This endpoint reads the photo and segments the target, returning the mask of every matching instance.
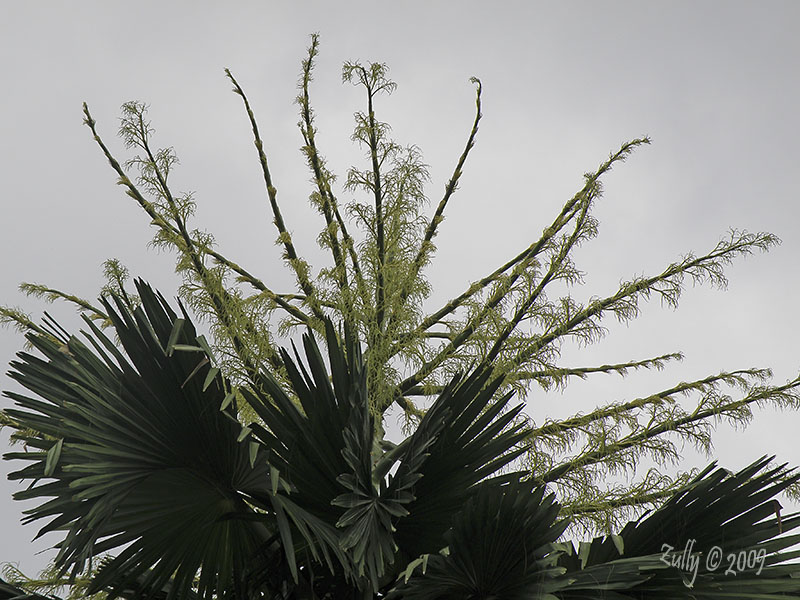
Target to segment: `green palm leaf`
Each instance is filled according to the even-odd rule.
[[[273,535],[268,526],[253,527],[251,520],[256,514],[246,497],[266,487],[267,468],[258,451],[252,463],[249,445],[238,441],[242,428],[231,409],[218,410],[226,395],[225,381],[212,371],[202,338],[197,335],[187,316],[180,320],[163,298],[141,282],[137,285],[143,305],[130,313],[121,301],[103,301],[125,355],[87,319],[93,350],[73,337],[63,346],[43,336],[31,335],[28,339],[46,360],[22,352],[13,364],[11,376],[41,399],[8,392],[19,408],[6,411],[19,423],[43,434],[29,442],[37,451],[7,454],[6,458],[28,460],[31,464],[9,476],[13,479],[34,479],[33,486],[16,494],[19,499],[49,499],[28,512],[27,521],[50,519],[38,532],[65,531],[56,561],[60,567],[79,573],[91,557],[124,546],[122,552],[102,569],[93,584],[93,590],[110,586],[118,592],[140,577],[145,588],[159,590],[172,579],[170,596],[185,597],[196,581],[201,596],[220,595],[240,584],[252,554]]]
[[[0,600],[53,600],[53,597],[35,593],[28,592],[21,588],[8,583],[2,579],[0,579]]]
[[[308,333],[302,338],[308,366],[304,367],[296,349],[293,357],[284,350],[281,356],[295,401],[269,373],[263,373],[259,388],[242,392],[264,423],[251,425],[254,434],[269,450],[270,461],[290,490],[289,497],[308,512],[340,529],[339,547],[346,551],[358,577],[366,577],[374,591],[384,586],[406,567],[407,561],[442,548],[451,517],[477,490],[477,484],[494,474],[523,451],[515,447],[526,435],[521,425],[511,425],[521,407],[503,413],[511,395],[491,404],[500,381],[491,379],[491,367],[482,364],[470,377],[455,377],[425,415],[415,433],[399,445],[382,451],[376,442],[374,421],[370,413],[365,370],[357,340],[347,332],[342,344],[331,323],[326,323],[326,337],[331,373],[330,377],[314,337]],[[388,472],[397,463],[395,475]]]
[[[420,478],[413,486],[414,501],[408,504],[409,516],[402,519],[397,526],[397,543],[411,558],[424,554],[436,553],[442,546],[441,540],[453,514],[459,510],[475,491],[472,487],[494,474],[525,451],[518,446],[527,434],[523,424],[511,424],[522,409],[521,405],[503,413],[511,397],[510,393],[493,402],[493,397],[501,382],[497,379],[491,380],[491,368],[481,365],[467,378],[456,377],[444,390],[423,419],[410,441],[423,448],[426,456],[412,471]],[[411,475],[402,462],[397,472],[397,479]]]
[[[351,563],[357,577],[366,577],[372,589],[378,589],[388,566],[393,563],[397,547],[393,539],[394,521],[408,512],[402,506],[412,499],[407,486],[388,485],[384,478],[376,475],[383,468],[373,464],[373,457],[381,452],[376,443],[374,420],[370,413],[365,370],[357,340],[348,334],[341,344],[332,324],[326,321],[326,338],[331,369],[330,377],[314,337],[309,334],[302,338],[309,368],[304,367],[296,350],[294,359],[284,350],[282,358],[296,403],[270,374],[264,372],[259,390],[243,391],[246,397],[265,424],[251,424],[254,434],[270,451],[270,462],[289,489],[289,496],[297,505],[324,522],[338,529],[338,545],[348,556],[343,562],[345,577]]]
[[[553,544],[566,528],[568,522],[556,520],[560,508],[551,495],[545,496],[543,487],[535,488],[531,482],[523,482],[517,479],[501,484],[494,481],[481,485],[451,521],[452,526],[443,537],[447,545],[443,552],[431,555],[419,563],[409,580],[407,572],[389,597],[407,600],[434,600],[442,598],[494,598],[508,600],[522,600],[530,598],[556,598],[550,593],[560,587],[557,577],[565,570],[556,565],[557,554],[553,552]]]
[[[779,505],[773,497],[800,479],[800,474],[787,472],[784,466],[769,466],[772,459],[764,457],[735,474],[712,464],[656,511],[624,527],[619,535],[601,538],[582,544],[578,552],[570,543],[560,546],[565,551],[559,562],[576,580],[559,596],[566,599],[591,598],[597,581],[622,580],[629,578],[609,572],[609,568],[623,561],[639,562],[642,574],[650,574],[619,599],[678,598],[717,599],[734,597],[773,599],[800,596],[800,581],[797,564],[785,564],[800,555],[800,551],[785,551],[800,542],[800,535],[786,535],[800,525],[800,513],[778,517]]]

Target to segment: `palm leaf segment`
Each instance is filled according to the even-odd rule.
[[[734,476],[710,468],[662,508],[614,536],[580,546],[557,543],[567,524],[557,520],[560,506],[519,472],[496,473],[519,455],[527,429],[514,421],[521,407],[507,410],[510,395],[493,401],[499,385],[486,364],[450,382],[411,436],[397,446],[381,440],[368,409],[366,377],[358,341],[346,329],[343,338],[326,322],[329,371],[312,335],[302,338],[307,364],[283,351],[290,389],[285,389],[268,373],[262,373],[257,389],[233,390],[214,365],[209,349],[181,306],[181,318],[147,284],[136,282],[142,305],[132,311],[119,297],[103,300],[119,340],[119,348],[88,320],[90,346],[53,328],[53,336],[31,335],[29,339],[45,359],[21,352],[10,374],[38,398],[6,391],[19,407],[5,411],[21,429],[39,432],[28,437],[28,451],[5,455],[30,463],[10,477],[34,482],[16,498],[46,500],[27,512],[27,521],[49,519],[38,534],[65,531],[57,561],[65,571],[80,572],[92,557],[118,550],[117,556],[106,558],[91,588],[129,597],[196,598],[353,598],[354,591],[391,598],[685,598],[687,573],[662,561],[663,543],[679,548],[682,538],[693,535],[701,544],[695,550],[763,547],[767,566],[757,574],[748,569],[726,578],[722,572],[700,572],[691,591],[698,598],[718,598],[745,588],[750,598],[800,597],[796,567],[785,564],[798,537],[784,534],[800,525],[798,515],[776,521],[772,497],[799,478],[762,460]],[[238,421],[237,403],[245,399],[260,419],[244,428]],[[31,597],[24,590],[0,582],[0,598]]]

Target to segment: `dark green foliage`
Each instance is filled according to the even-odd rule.
[[[427,555],[417,573],[391,597],[415,600],[438,598],[484,598],[493,597],[514,600],[540,597],[565,585],[565,580],[559,577],[564,571],[557,567],[553,544],[567,527],[567,521],[556,521],[559,507],[552,496],[543,497],[544,489],[516,478],[503,485],[488,482],[480,487],[448,523],[452,527],[444,533],[448,553]]]
[[[51,600],[48,596],[26,591],[16,586],[7,583],[0,579],[0,600]]]
[[[126,578],[135,578],[154,567],[143,584],[159,588],[174,576],[177,585],[190,586],[200,568],[199,591],[225,589],[241,578],[251,555],[269,535],[246,522],[256,514],[242,496],[266,488],[266,466],[250,454],[247,446],[236,441],[242,429],[231,410],[219,411],[226,394],[221,376],[213,369],[188,317],[181,319],[146,286],[141,286],[142,306],[130,313],[119,299],[104,302],[125,355],[89,321],[91,348],[74,338],[60,342],[38,335],[28,338],[48,361],[21,352],[10,376],[46,401],[8,392],[20,408],[6,411],[12,418],[43,435],[26,443],[39,451],[10,453],[6,457],[31,461],[31,465],[10,475],[11,479],[32,479],[39,483],[15,495],[19,499],[52,498],[26,517],[26,521],[50,519],[38,534],[65,529],[69,532],[61,543],[56,563],[79,574],[90,558],[129,543],[125,550],[99,572],[97,586],[111,584],[110,574],[126,573]],[[230,541],[229,551],[220,554],[224,539]]]
[[[800,516],[788,515],[778,524],[773,497],[799,478],[762,459],[735,475],[710,467],[657,511],[613,535],[576,548],[559,540],[569,521],[559,518],[560,504],[522,471],[504,469],[523,453],[528,429],[514,420],[520,408],[506,409],[510,396],[491,402],[500,383],[486,363],[450,381],[410,436],[397,446],[379,438],[369,409],[366,372],[359,339],[347,328],[339,335],[331,321],[326,322],[327,365],[312,334],[303,337],[304,356],[280,353],[289,385],[286,390],[268,370],[262,370],[258,386],[237,394],[215,365],[212,354],[183,309],[180,316],[146,284],[137,281],[139,307],[115,295],[101,300],[119,340],[119,348],[87,318],[86,344],[50,325],[50,332],[27,336],[43,358],[21,351],[10,375],[33,394],[6,393],[18,406],[5,412],[24,430],[39,432],[26,438],[27,449],[4,457],[29,463],[11,478],[34,481],[17,499],[42,499],[25,520],[48,520],[39,532],[63,531],[56,566],[77,576],[90,561],[101,560],[87,591],[131,598],[390,598],[407,600],[569,598],[722,598],[738,589],[758,590],[758,598],[800,597],[800,570],[788,563],[799,536],[784,535],[800,525]],[[695,551],[764,549],[764,570],[746,569],[732,577],[719,572],[701,572],[696,576],[661,561],[664,543],[680,550],[689,538],[698,540]],[[41,600],[18,586],[0,583],[0,600]],[[243,397],[259,417],[244,428],[236,418]]]

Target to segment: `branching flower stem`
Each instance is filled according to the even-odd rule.
[[[513,374],[509,379],[515,381],[536,380],[547,390],[550,381],[554,381],[560,385],[567,377],[577,377],[584,380],[587,375],[595,373],[617,373],[624,376],[630,369],[637,370],[641,368],[651,368],[662,369],[664,362],[672,360],[683,360],[683,353],[670,353],[661,356],[635,361],[631,361],[622,363],[608,364],[590,367],[575,367],[571,368],[550,366],[546,369],[534,371],[519,371]]]
[[[52,288],[42,285],[27,283],[20,284],[20,291],[30,296],[45,298],[49,303],[58,299],[64,300],[91,314],[92,318],[108,320],[108,317],[104,310],[84,299],[57,289]]]
[[[92,117],[86,103],[84,103],[85,124],[89,127],[96,142],[119,177],[119,183],[126,187],[128,192],[151,217],[154,223],[160,228],[169,233],[178,233],[184,241],[186,254],[190,257],[193,267],[203,282],[212,302],[218,319],[228,331],[236,353],[245,365],[249,374],[257,381],[259,368],[249,358],[243,342],[233,328],[230,315],[225,307],[231,301],[226,290],[217,291],[211,282],[209,274],[188,233],[177,209],[173,210],[178,229],[165,220],[150,202],[146,200],[139,190],[127,176],[119,163],[110,152],[96,131],[96,122]],[[175,208],[175,202],[166,185],[166,181],[158,169],[157,165],[153,162],[162,188],[171,206]],[[269,357],[272,366],[278,368],[283,365],[276,352],[272,352]],[[148,147],[144,147],[152,162],[153,156]],[[146,127],[142,130],[146,133]]]
[[[367,92],[368,114],[368,139],[373,179],[372,184],[375,204],[376,238],[378,264],[376,274],[376,312],[375,323],[378,331],[382,331],[385,312],[385,264],[386,258],[383,207],[383,192],[381,182],[381,174],[378,156],[378,142],[373,101],[374,96],[381,88],[374,75],[368,73],[362,65],[355,67],[361,71],[361,80]]]
[[[535,242],[487,276],[473,283],[462,294],[451,300],[438,310],[427,316],[414,331],[400,337],[395,347],[395,353],[399,350],[405,340],[409,338],[413,338],[437,324],[460,307],[468,300],[502,277],[504,273],[522,261],[529,260],[537,256],[566,225],[575,213],[575,207],[597,183],[601,176],[611,170],[614,163],[624,161],[627,157],[637,146],[651,143],[648,137],[633,140],[622,145],[620,149],[601,165],[599,169],[587,179],[583,188],[564,205],[560,213],[549,227],[544,230],[542,236]]]
[[[429,361],[416,373],[399,384],[400,391],[405,394],[407,390],[420,383],[446,360],[452,356],[458,348],[469,340],[484,320],[490,316],[505,298],[513,285],[536,258],[538,251],[529,254],[514,265],[511,272],[493,292],[478,312],[460,332],[433,358]],[[562,250],[551,262],[551,266],[546,276],[542,279],[515,316],[498,336],[486,358],[491,361],[495,359],[506,340],[544,288],[551,280],[555,272],[562,264],[581,232],[591,203],[593,191],[588,188],[581,202],[572,202],[570,209],[564,216],[564,225],[570,221],[579,213],[574,230],[568,241],[563,245]]]
[[[622,321],[631,318],[636,314],[636,299],[642,295],[648,295],[653,291],[659,293],[665,302],[674,306],[680,293],[680,282],[684,275],[688,274],[698,281],[706,277],[722,286],[726,282],[719,268],[719,264],[728,264],[734,256],[751,253],[755,249],[764,250],[777,243],[777,238],[768,234],[738,234],[733,232],[731,242],[721,242],[709,253],[698,258],[690,256],[679,263],[672,264],[661,274],[647,278],[642,278],[622,286],[616,294],[593,302],[557,327],[540,337],[526,349],[517,356],[516,361],[520,364],[556,340],[568,334],[593,317],[602,315],[604,311],[613,310]],[[662,291],[656,287],[661,283],[666,283],[669,287]]]
[[[325,239],[329,243],[336,269],[336,277],[339,288],[345,300],[347,314],[352,314],[353,308],[349,287],[347,266],[342,246],[346,249],[350,258],[357,288],[363,302],[367,303],[368,291],[361,270],[353,239],[347,229],[346,224],[340,213],[337,201],[330,187],[330,176],[318,151],[315,138],[316,129],[313,122],[313,112],[311,107],[309,90],[315,59],[318,53],[319,39],[315,33],[312,38],[307,57],[303,62],[302,92],[297,101],[301,107],[301,118],[300,127],[305,143],[304,149],[317,186],[321,207],[326,223]],[[342,244],[340,245],[337,230],[342,234]]]
[[[573,232],[567,240],[561,244],[558,254],[551,259],[548,271],[541,279],[529,297],[517,307],[513,316],[496,338],[487,355],[487,360],[495,361],[504,345],[514,330],[523,320],[543,292],[545,287],[554,279],[583,233],[591,203],[591,194],[589,193],[586,200],[582,204]]]
[[[482,116],[481,109],[481,101],[482,85],[478,78],[472,77],[471,81],[476,84],[476,112],[472,128],[465,147],[459,159],[452,175],[445,188],[445,192],[428,224],[421,244],[413,260],[410,272],[403,284],[398,303],[402,307],[406,302],[413,283],[430,257],[434,249],[432,239],[436,236],[439,224],[444,220],[444,211],[448,202],[457,189],[459,180],[462,174],[462,170],[470,152],[474,145],[478,130],[479,123]],[[387,329],[391,330],[398,313],[393,312]]]
[[[701,391],[721,383],[726,383],[746,387],[748,377],[756,377],[761,379],[767,376],[766,372],[749,370],[737,370],[739,371],[725,372],[690,382],[683,382],[670,388],[645,397],[638,398],[622,404],[611,404],[583,415],[579,415],[559,421],[553,421],[530,431],[529,440],[533,441],[542,436],[561,436],[575,429],[584,429],[589,425],[600,420],[624,415],[651,405],[675,401],[674,396],[685,394],[691,391]]]
[[[789,395],[793,398],[794,404],[800,404],[796,391],[800,386],[800,377],[781,386],[757,389],[740,400],[728,403],[722,406],[713,407],[702,410],[700,405],[689,415],[670,423],[661,423],[654,427],[648,427],[644,431],[624,437],[616,442],[607,444],[601,449],[584,453],[542,474],[537,479],[545,483],[556,481],[573,471],[602,461],[615,454],[640,445],[644,442],[661,435],[675,431],[684,426],[699,423],[754,404],[774,399],[778,395]]]
[[[295,273],[299,284],[305,295],[312,312],[316,318],[321,321],[324,317],[322,310],[317,301],[317,294],[309,277],[307,265],[299,259],[290,234],[286,228],[277,200],[277,191],[273,184],[269,169],[266,155],[256,120],[244,91],[229,70],[225,68],[225,73],[233,84],[235,93],[241,96],[251,125],[255,143],[274,219],[274,223],[279,233],[279,239],[284,247],[289,264]]]

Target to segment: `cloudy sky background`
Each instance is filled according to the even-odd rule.
[[[563,416],[610,401],[628,399],[723,370],[757,366],[773,367],[777,384],[795,377],[800,367],[797,316],[799,239],[797,189],[800,88],[797,2],[725,2],[508,2],[500,8],[481,2],[334,3],[292,3],[240,2],[226,6],[189,2],[4,2],[0,8],[0,177],[0,303],[20,306],[37,318],[45,308],[74,329],[78,322],[68,305],[48,307],[17,292],[20,281],[40,282],[94,299],[102,284],[101,261],[113,256],[170,296],[178,289],[171,256],[144,248],[153,235],[146,217],[123,192],[82,122],[81,102],[88,101],[101,133],[119,159],[128,156],[115,135],[120,104],[133,98],[150,104],[157,145],[173,145],[183,164],[172,179],[175,189],[196,191],[196,226],[214,231],[221,251],[282,291],[291,291],[291,278],[282,266],[245,114],[222,72],[229,66],[247,92],[261,126],[285,218],[303,255],[319,265],[315,240],[321,221],[308,205],[309,177],[298,149],[296,82],[310,32],[320,32],[322,45],[312,92],[319,125],[318,144],[340,177],[361,154],[349,141],[353,111],[363,108],[361,91],[340,82],[341,62],[356,59],[387,62],[399,89],[377,105],[378,117],[392,124],[398,142],[419,144],[431,169],[430,199],[436,203],[466,140],[474,109],[473,74],[484,82],[484,116],[477,142],[438,238],[438,257],[428,273],[435,291],[427,307],[434,309],[532,242],[582,183],[582,178],[625,141],[646,134],[654,141],[605,178],[605,195],[594,212],[601,222],[599,238],[576,254],[587,284],[574,292],[580,298],[613,294],[622,278],[658,272],[687,253],[709,251],[730,227],[776,233],[784,242],[767,255],[752,256],[728,269],[728,291],[689,287],[677,312],[649,303],[638,320],[625,327],[610,322],[607,339],[588,349],[565,349],[564,364],[575,367],[636,359],[681,350],[687,359],[663,372],[627,377],[600,376],[571,385],[565,393],[532,393],[527,406],[534,417]],[[713,456],[732,469],[768,453],[800,466],[795,434],[799,415],[762,411],[745,432],[720,426]],[[11,464],[0,465],[0,563],[10,561],[33,573],[47,562],[46,543],[30,544],[36,527],[19,525],[22,505],[9,499],[16,487],[5,480]],[[0,330],[0,362],[6,366],[23,344],[17,332]],[[687,450],[686,468],[707,461]],[[0,451],[9,447],[6,431],[0,437]],[[3,376],[2,389],[13,389],[13,382]]]

